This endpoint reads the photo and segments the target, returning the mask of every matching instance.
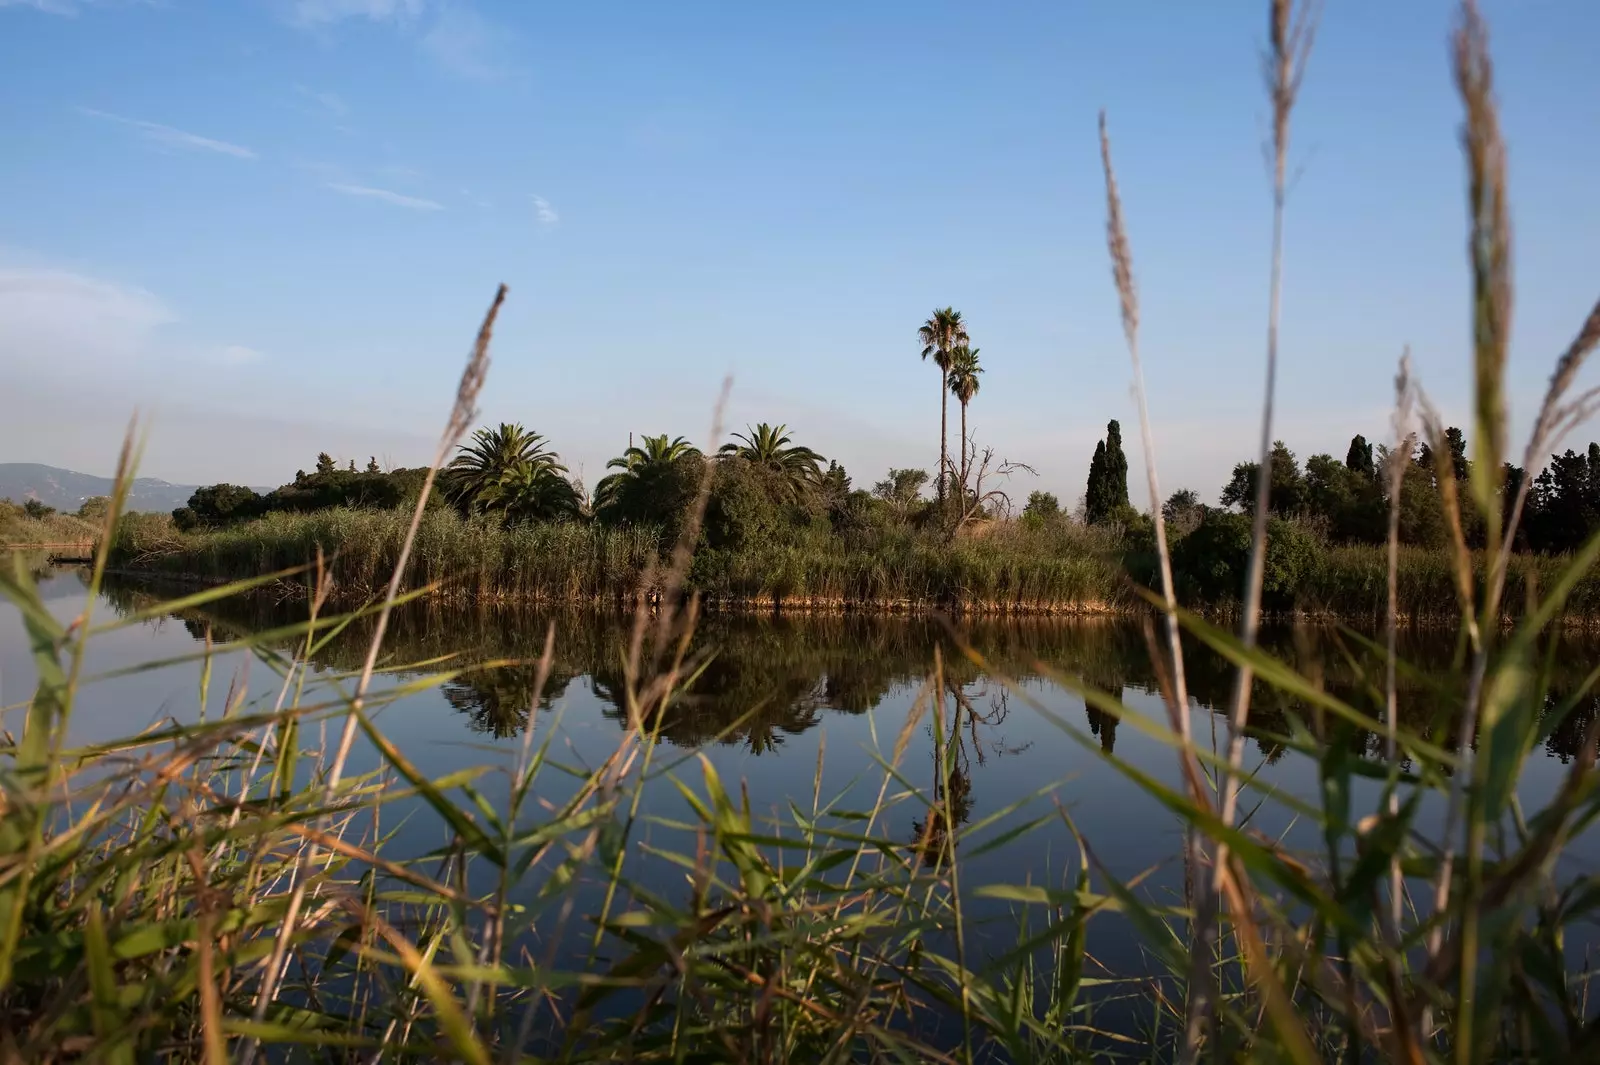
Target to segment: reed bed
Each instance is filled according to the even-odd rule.
[[[1116,558],[1104,551],[1109,537],[1089,531],[1030,530],[1013,524],[987,536],[946,539],[907,531],[791,545],[759,544],[737,551],[699,551],[688,584],[710,601],[803,605],[857,605],[1035,612],[1095,612],[1115,609],[1131,601]],[[431,509],[419,526],[408,587],[432,587],[438,597],[534,603],[626,602],[660,593],[654,576],[663,564],[660,534],[654,529],[571,523],[541,523],[505,526],[493,521],[466,519],[447,509]],[[123,526],[113,543],[112,565],[120,570],[219,582],[305,565],[322,552],[336,603],[360,602],[386,583],[408,528],[409,515],[396,511],[338,508],[305,514],[280,513],[218,531],[185,535],[149,523]]]
[[[654,591],[649,575],[659,564],[660,540],[654,529],[610,529],[572,524],[534,524],[505,527],[495,522],[467,519],[440,507],[425,512],[415,538],[408,586],[431,589],[438,597],[531,602],[625,601]],[[122,526],[114,538],[110,557],[115,568],[201,581],[230,581],[247,574],[269,573],[305,566],[321,552],[335,602],[348,603],[368,600],[386,586],[407,536],[411,515],[402,511],[336,508],[308,513],[279,513],[209,533],[183,535],[161,527]]]
[[[816,543],[751,545],[738,551],[698,551],[687,583],[709,603],[801,609],[848,608],[1038,614],[1130,614],[1147,608],[1122,569],[1127,547],[1118,531],[1062,525],[1046,528],[997,522],[981,536],[948,540],[903,529]],[[557,523],[506,526],[438,509],[428,511],[418,532],[409,588],[431,587],[440,599],[533,604],[625,603],[657,594],[662,545],[655,529]],[[306,514],[280,513],[219,531],[184,535],[149,517],[125,524],[113,544],[112,566],[126,572],[203,581],[225,581],[307,565],[322,551],[337,604],[359,603],[385,585],[410,521],[402,512],[339,508]],[[1325,616],[1369,624],[1387,611],[1387,555],[1381,546],[1321,546],[1311,542],[1270,613]],[[1453,624],[1459,616],[1455,570],[1448,551],[1402,547],[1398,559],[1399,612],[1410,621]],[[1529,554],[1512,556],[1503,606],[1506,621],[1522,615],[1532,590],[1551,585],[1569,559]],[[1600,577],[1587,571],[1571,593],[1567,623],[1600,622]],[[1211,616],[1231,616],[1240,608],[1236,593],[1227,591],[1215,599],[1181,594],[1182,605]],[[1473,555],[1474,581],[1486,579],[1486,555]]]

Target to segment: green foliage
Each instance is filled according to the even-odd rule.
[[[506,517],[551,520],[576,516],[579,506],[577,491],[565,480],[566,469],[555,453],[547,449],[545,438],[517,424],[503,423],[494,429],[480,427],[441,474],[441,487],[446,498],[465,513],[498,513]]]
[[[1036,490],[1030,493],[1021,514],[1022,519],[1029,523],[1040,524],[1061,519],[1062,511],[1057,497],[1052,493]]]
[[[62,514],[51,508],[28,507],[27,502],[18,504],[6,499],[0,499],[0,546],[88,544],[98,535],[103,517],[92,522],[78,516]],[[5,556],[0,553],[0,567],[6,564]]]
[[[719,457],[738,459],[773,474],[772,484],[790,501],[797,501],[819,488],[821,456],[809,448],[793,444],[786,425],[773,426],[762,422],[740,434],[734,434],[734,441],[724,445],[719,451]]]
[[[1199,606],[1229,607],[1240,602],[1252,540],[1250,517],[1221,510],[1207,510],[1192,532],[1179,541],[1173,551],[1173,567],[1181,601]],[[1266,561],[1263,582],[1263,607],[1271,612],[1323,606],[1315,600],[1316,582],[1324,565],[1324,552],[1316,538],[1301,525],[1275,517],[1268,522]]]
[[[506,524],[493,515],[464,517],[452,508],[429,508],[420,527],[410,572],[415,588],[439,582],[438,596],[486,601],[575,602],[628,600],[640,588],[644,572],[659,559],[660,533],[653,527],[615,529],[567,522]],[[275,511],[259,519],[196,535],[176,537],[166,523],[128,514],[120,521],[110,557],[121,568],[207,580],[229,580],[311,564],[321,547],[337,602],[356,602],[382,591],[411,521],[410,511],[339,508],[300,513]]]
[[[600,481],[595,491],[595,515],[601,521],[610,525],[643,527],[654,526],[667,530],[666,542],[673,543],[705,476],[705,461],[699,450],[682,437],[671,439],[663,435],[642,437],[642,445],[632,446],[621,456],[610,461],[607,468],[618,470]]]
[[[1097,444],[1090,467],[1084,502],[1086,520],[1093,524],[1116,520],[1121,510],[1129,504],[1127,479],[1128,463],[1122,448],[1120,424],[1114,420],[1108,423],[1106,439]]]
[[[930,479],[925,470],[891,468],[885,479],[874,484],[872,495],[889,506],[896,517],[903,520],[912,516],[923,502],[921,491]]]
[[[1199,525],[1208,509],[1200,501],[1197,493],[1189,489],[1180,489],[1173,492],[1163,504],[1162,513],[1170,538],[1175,541],[1189,534]]]
[[[75,515],[79,518],[96,526],[103,524],[109,514],[110,506],[110,499],[105,496],[95,496],[85,499]]]
[[[1569,449],[1563,455],[1552,455],[1548,465],[1533,481],[1525,517],[1528,543],[1537,550],[1560,553],[1576,551],[1600,526],[1600,444],[1591,443],[1586,454],[1579,454]],[[1520,483],[1522,473],[1518,469],[1517,476]]]
[[[1374,481],[1377,477],[1377,470],[1374,463],[1373,448],[1363,435],[1357,434],[1351,440],[1345,460],[1345,467],[1352,472]]]
[[[1268,513],[1282,517],[1290,517],[1301,513],[1306,503],[1306,485],[1295,456],[1282,441],[1274,441],[1270,457],[1271,477],[1268,487]],[[1244,513],[1253,515],[1257,491],[1256,482],[1259,464],[1254,462],[1245,462],[1236,465],[1229,483],[1224,487],[1220,500],[1222,507],[1236,507]]]
[[[983,372],[979,356],[979,349],[961,345],[951,352],[947,374],[948,388],[964,409],[980,390],[981,383],[980,376]]]
[[[56,509],[46,505],[37,499],[30,498],[24,502],[23,507],[24,514],[30,519],[37,521],[41,521],[56,513]]]
[[[258,517],[267,512],[266,500],[251,488],[223,483],[197,489],[192,493],[187,506],[174,511],[173,518],[181,532],[199,528],[214,528]]]

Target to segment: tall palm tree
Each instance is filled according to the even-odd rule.
[[[620,456],[608,461],[607,468],[619,471],[605,477],[597,484],[594,497],[594,507],[596,514],[614,508],[627,486],[637,483],[669,468],[686,458],[700,455],[700,450],[682,436],[671,439],[664,433],[657,436],[642,435],[642,444],[631,446]]]
[[[734,441],[719,448],[719,455],[741,458],[756,466],[765,468],[778,474],[790,495],[799,496],[820,482],[822,456],[810,448],[793,444],[785,423],[774,427],[766,422],[747,427],[746,433],[734,434]]]
[[[951,352],[970,341],[960,313],[949,307],[935,310],[927,321],[919,328],[918,337],[923,346],[922,357],[925,361],[931,356],[940,373],[941,417],[940,465],[936,479],[938,498],[942,505],[948,466],[947,445],[947,406],[946,375],[949,369]]]
[[[954,350],[951,354],[947,377],[949,390],[959,401],[961,408],[961,490],[966,491],[968,471],[967,406],[980,389],[979,375],[983,372],[978,356],[980,350],[963,344]]]
[[[443,487],[447,498],[465,510],[481,509],[481,499],[522,465],[563,475],[567,471],[555,453],[547,449],[544,437],[516,423],[502,423],[496,428],[479,428],[468,444],[462,445],[456,458],[446,467]]]

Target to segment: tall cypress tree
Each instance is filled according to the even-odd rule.
[[[1127,480],[1128,463],[1122,447],[1119,423],[1114,420],[1108,423],[1106,439],[1098,443],[1091,463],[1085,497],[1085,518],[1092,523],[1107,520],[1129,503]]]
[[[1119,421],[1113,420],[1108,423],[1105,447],[1106,489],[1109,513],[1129,505],[1129,497],[1127,480],[1128,464],[1122,445]]]
[[[1098,441],[1091,461],[1085,493],[1085,519],[1091,523],[1100,521],[1104,515],[1105,484],[1106,474],[1106,449],[1103,441]]]
[[[1358,434],[1352,438],[1345,461],[1345,465],[1350,471],[1364,475],[1369,478],[1375,477],[1375,470],[1372,446],[1363,435]]]

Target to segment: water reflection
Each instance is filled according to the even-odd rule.
[[[694,647],[711,655],[683,698],[672,701],[658,725],[663,740],[686,749],[716,743],[741,746],[757,756],[781,750],[786,738],[807,732],[830,714],[861,715],[897,692],[926,684],[936,647],[942,649],[947,705],[960,708],[949,720],[956,757],[983,760],[1003,748],[1002,713],[974,702],[999,699],[1004,689],[962,654],[944,625],[936,619],[853,615],[789,616],[708,615],[699,626]],[[475,669],[443,686],[444,697],[477,732],[508,739],[528,726],[539,657],[548,625],[556,624],[555,654],[540,708],[559,702],[574,682],[585,681],[621,728],[626,722],[623,666],[631,633],[629,619],[603,612],[553,614],[486,607],[459,610],[413,603],[393,614],[384,662],[393,667],[453,655],[458,665],[513,660],[522,664]],[[1158,693],[1143,627],[1129,621],[978,618],[962,624],[962,634],[998,674],[1025,685],[1054,672],[1076,676],[1109,693]],[[1332,627],[1266,629],[1262,644],[1331,693],[1377,719],[1383,706],[1381,659],[1356,637]],[[1464,682],[1456,642],[1434,629],[1403,633],[1400,658],[1418,668],[1400,675],[1402,724],[1447,746],[1453,743],[1452,708],[1460,704]],[[1598,706],[1595,696],[1583,697],[1565,718],[1556,713],[1580,687],[1600,644],[1576,631],[1561,637],[1551,657],[1551,683],[1546,698],[1545,749],[1565,762],[1575,756]],[[1297,718],[1326,739],[1349,743],[1354,752],[1376,759],[1383,750],[1382,734],[1358,730],[1328,731],[1317,713],[1258,681],[1252,700],[1251,725],[1259,752],[1271,763],[1283,753],[1276,740]],[[194,637],[224,639],[292,624],[304,617],[304,607],[253,600],[220,603],[178,616]],[[1200,707],[1225,706],[1235,674],[1227,661],[1196,644],[1185,648],[1189,688]],[[372,619],[361,619],[316,654],[316,666],[340,671],[360,669],[370,637]],[[1109,753],[1116,749],[1118,722],[1113,716],[1085,707],[1087,729]],[[122,612],[155,602],[150,590],[116,583],[106,596]]]

